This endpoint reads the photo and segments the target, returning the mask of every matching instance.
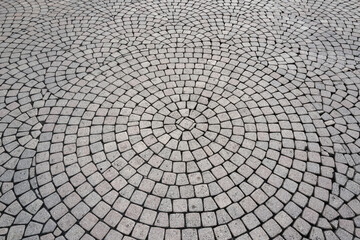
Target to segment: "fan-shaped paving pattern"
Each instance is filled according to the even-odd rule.
[[[6,1],[0,2],[0,67],[0,239],[336,239],[360,239],[360,210],[360,171],[359,38],[356,21],[359,11],[357,1],[319,1],[164,1],[115,1],[109,0],[91,1]]]

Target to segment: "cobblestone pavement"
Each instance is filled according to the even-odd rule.
[[[356,0],[169,0],[152,1],[130,0],[0,0],[0,239],[207,239],[360,239],[360,91],[360,2]]]

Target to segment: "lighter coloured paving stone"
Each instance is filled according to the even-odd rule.
[[[0,239],[294,239],[360,239],[360,81],[359,2],[352,0],[344,2],[330,0],[314,1],[202,1],[157,1],[68,1],[52,2],[40,0],[13,1],[3,0],[0,6]]]

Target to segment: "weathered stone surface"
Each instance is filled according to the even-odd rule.
[[[344,1],[249,1],[161,0],[139,1],[50,1],[36,0],[18,1],[2,0],[0,7],[0,239],[273,239],[347,239],[360,238],[360,139],[360,83],[359,2],[354,0]]]

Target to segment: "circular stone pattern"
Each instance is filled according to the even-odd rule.
[[[287,80],[277,73],[275,61],[283,61],[278,52],[267,49],[272,64],[262,64],[268,55],[264,55],[264,60],[253,66],[254,57],[246,54],[241,55],[224,51],[202,53],[200,49],[188,48],[164,54],[162,50],[147,52],[135,52],[124,59],[115,60],[111,72],[122,75],[121,82],[112,78],[105,79],[98,85],[96,101],[92,101],[92,94],[78,101],[76,113],[66,121],[73,131],[63,131],[68,143],[64,145],[65,152],[58,151],[47,155],[54,160],[49,169],[57,169],[54,173],[55,185],[69,185],[58,179],[70,179],[76,184],[76,188],[57,188],[53,193],[66,198],[80,194],[93,209],[87,209],[87,215],[77,215],[80,224],[95,215],[104,217],[108,214],[122,216],[115,223],[105,220],[104,226],[111,227],[119,234],[131,236],[137,239],[153,235],[156,230],[168,234],[189,234],[194,237],[200,236],[212,226],[216,235],[225,234],[226,238],[241,236],[248,230],[263,228],[283,215],[288,217],[285,226],[278,225],[278,234],[291,228],[294,220],[283,211],[279,211],[279,206],[297,206],[296,189],[313,181],[314,175],[309,167],[319,161],[322,153],[318,142],[324,132],[318,133],[314,124],[323,124],[320,116],[306,98]],[[55,129],[63,129],[61,122],[56,122]],[[83,207],[80,202],[71,208],[75,210]],[[325,171],[321,178],[327,179]]]
[[[140,119],[139,122],[126,123],[122,125],[118,125],[119,132],[125,128],[128,136],[144,140],[137,144],[141,148],[133,147],[137,153],[141,153],[143,149],[140,146],[153,149],[153,152],[159,155],[163,158],[173,161],[188,161],[195,160],[199,161],[219,151],[221,145],[231,144],[235,145],[236,142],[242,143],[242,138],[239,133],[244,132],[243,125],[239,114],[235,112],[236,107],[225,98],[218,94],[211,96],[213,94],[200,87],[189,87],[196,82],[184,82],[185,85],[189,84],[184,93],[176,95],[175,91],[181,91],[181,87],[169,88],[163,89],[167,92],[163,93],[160,86],[156,86],[158,91],[141,100],[137,105],[137,107],[127,115],[121,115],[117,118],[117,122],[126,119]],[[144,95],[144,91],[136,93],[132,99]],[[210,99],[210,96],[218,100],[218,102]],[[231,131],[236,127],[235,134]],[[157,143],[153,147],[155,139]],[[172,84],[162,85],[165,87]],[[211,95],[207,97],[207,93]],[[119,152],[123,152],[121,148]]]
[[[203,1],[159,0],[142,1],[136,0],[76,0],[45,1],[41,0],[5,0],[0,2],[0,137],[0,239],[163,239],[168,240],[253,239],[360,239],[360,154],[360,104],[358,10],[360,1],[236,0]]]

